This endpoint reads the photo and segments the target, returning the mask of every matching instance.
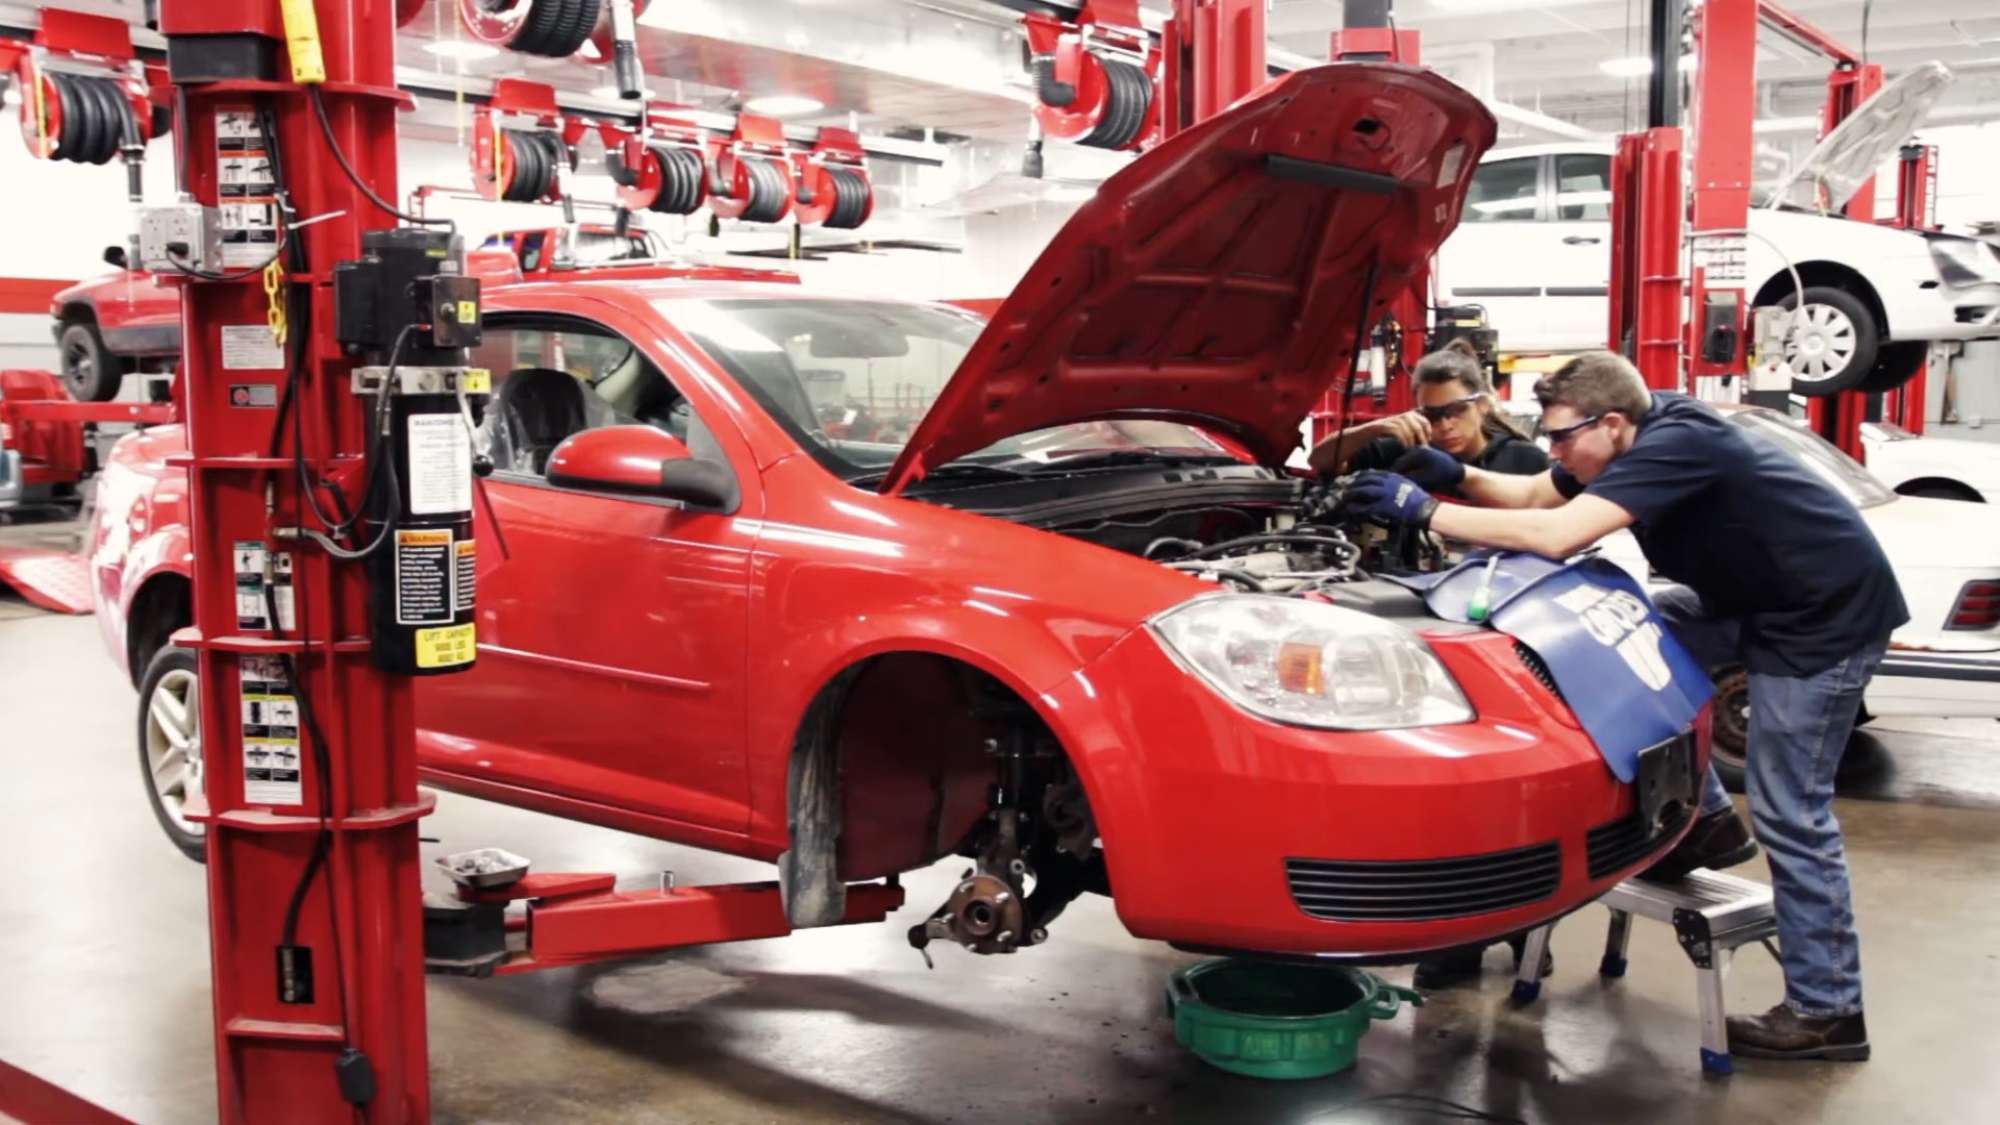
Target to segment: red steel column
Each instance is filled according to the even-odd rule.
[[[1744,339],[1748,319],[1747,264],[1741,250],[1748,238],[1742,234],[1702,236],[1707,232],[1740,231],[1747,225],[1751,192],[1756,68],[1756,47],[1759,21],[1757,0],[1709,0],[1696,13],[1697,66],[1693,76],[1695,90],[1690,113],[1693,188],[1690,221],[1693,261],[1686,348],[1691,376],[1744,374]],[[1710,361],[1701,357],[1705,310],[1710,293],[1721,295],[1734,291],[1738,347],[1728,360]]]
[[[282,363],[244,358],[239,330],[225,358],[224,330],[265,324],[272,303],[256,274],[238,281],[187,281],[182,303],[184,406],[188,420],[195,626],[206,751],[207,848],[219,1117],[223,1122],[409,1122],[429,1119],[417,819],[428,809],[417,793],[411,685],[369,663],[366,588],[361,564],[337,562],[311,547],[293,551],[298,628],[281,634],[247,626],[237,603],[237,547],[247,541],[276,546],[275,529],[298,525],[289,426],[274,436],[279,411],[268,405],[289,379]],[[218,203],[218,112],[270,108],[286,178],[299,217],[336,216],[291,234],[304,247],[313,331],[291,389],[308,463],[358,498],[367,413],[348,385],[351,363],[334,343],[330,272],[336,261],[358,256],[361,231],[393,223],[347,180],[322,138],[303,88],[291,83],[279,0],[164,0],[160,28],[177,47],[246,35],[269,41],[274,74],[217,81],[189,81],[177,74],[186,112],[175,128],[192,194],[207,206]],[[328,80],[322,91],[338,139],[357,172],[383,199],[397,199],[393,4],[385,0],[315,0]],[[292,656],[327,739],[331,776],[320,776],[300,730],[300,790],[291,801],[246,786],[244,673],[280,653]],[[314,986],[310,1003],[281,1001],[276,956],[287,905],[316,847],[322,790],[331,793],[332,850],[302,900],[296,943],[311,949]],[[375,1094],[360,1110],[342,1098],[335,1061],[358,1071],[357,1051],[373,1074]],[[263,385],[255,396],[231,389]]]

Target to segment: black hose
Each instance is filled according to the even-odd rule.
[[[1357,547],[1347,540],[1328,536],[1279,532],[1264,533],[1236,538],[1207,546],[1173,561],[1182,562],[1215,557],[1245,548],[1259,546],[1318,546],[1359,553]]]

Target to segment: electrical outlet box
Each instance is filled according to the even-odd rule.
[[[200,272],[221,272],[221,235],[215,209],[191,202],[140,207],[138,216],[140,267],[156,272],[176,273],[183,269]]]

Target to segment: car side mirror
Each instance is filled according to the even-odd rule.
[[[128,260],[124,247],[116,245],[106,246],[103,255],[103,260],[115,268],[122,269],[128,268]]]
[[[580,490],[662,498],[683,502],[693,508],[726,512],[735,509],[739,494],[734,476],[726,465],[693,457],[686,445],[673,435],[648,425],[627,424],[580,431],[564,440],[548,458],[546,477],[555,486]]]

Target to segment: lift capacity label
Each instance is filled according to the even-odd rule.
[[[271,805],[299,805],[303,803],[297,700],[279,657],[246,655],[240,663],[242,740],[243,746],[243,797],[247,803]]]
[[[452,532],[445,528],[396,529],[394,547],[395,615],[397,623],[403,625],[449,624],[454,618],[454,561],[452,557]]]
[[[437,668],[452,667],[472,663],[476,654],[475,624],[469,622],[465,624],[417,630],[414,635],[416,664],[419,668]]]
[[[407,420],[407,445],[409,456],[409,485],[410,511],[412,515],[425,516],[470,512],[472,505],[472,462],[470,442],[460,415],[456,413],[412,414]]]
[[[266,545],[261,541],[236,541],[233,545],[237,622],[238,629],[264,631],[271,628],[265,591]],[[280,628],[289,631],[295,627],[292,554],[280,551],[271,557],[271,600],[276,602]]]

